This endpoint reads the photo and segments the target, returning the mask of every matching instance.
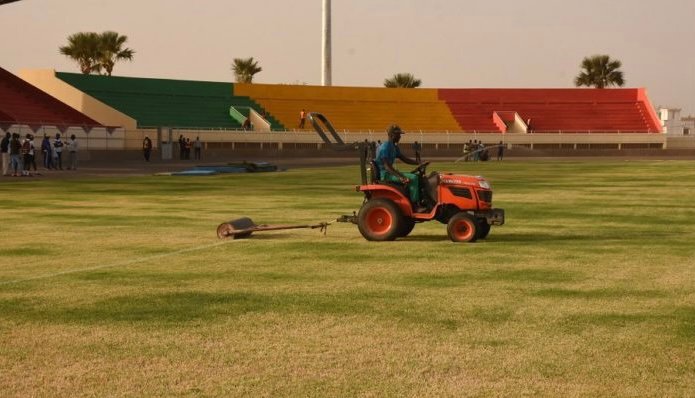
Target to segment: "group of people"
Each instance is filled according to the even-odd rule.
[[[181,134],[178,139],[179,157],[180,160],[191,160],[191,148],[194,152],[194,159],[200,161],[203,144],[198,135],[195,140],[196,141],[191,142],[190,138],[186,138]],[[142,145],[143,155],[146,162],[149,162],[153,148],[153,141],[147,136],[145,136]]]
[[[182,135],[181,134],[178,140],[179,150],[179,160],[191,160],[191,149],[195,150],[194,151],[194,157],[196,160],[200,160],[201,156],[202,143],[199,136],[197,137],[195,141],[191,142],[190,138],[187,138]]]
[[[489,160],[490,153],[488,149],[482,141],[474,140],[470,140],[464,144],[463,150],[464,156],[464,161],[468,161],[470,160],[475,162],[480,161],[485,161]],[[504,153],[504,145],[502,140],[495,146],[497,149],[497,160],[500,161],[503,159]]]
[[[59,132],[51,142],[48,135],[44,135],[40,148],[36,147],[33,134],[28,134],[22,139],[19,133],[14,133],[6,132],[5,136],[0,142],[0,151],[2,154],[2,162],[3,176],[32,176],[31,171],[37,172],[36,157],[37,153],[39,149],[43,157],[43,168],[48,169],[63,170],[63,154],[66,150],[69,154],[68,170],[76,170],[78,162],[78,150],[79,144],[74,134],[64,143]]]
[[[182,135],[181,134],[178,140],[179,150],[180,157],[179,155],[179,160],[190,160],[191,150],[192,148],[194,151],[194,156],[196,160],[200,160],[201,157],[202,143],[199,136],[197,136],[195,141],[191,142],[190,138],[187,138]]]

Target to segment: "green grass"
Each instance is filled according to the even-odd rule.
[[[218,241],[214,232],[219,223],[247,215],[258,223],[297,224],[328,221],[358,209],[363,198],[353,189],[359,175],[356,167],[292,170],[281,173],[203,177],[149,177],[52,180],[7,180],[0,182],[0,396],[520,396],[689,396],[695,391],[695,172],[695,161],[609,161],[589,160],[434,165],[434,169],[486,176],[493,183],[495,205],[506,209],[507,225],[493,228],[488,239],[474,244],[454,244],[447,239],[445,226],[436,222],[418,224],[410,237],[393,242],[366,242],[352,224],[331,224],[325,237],[317,229],[258,233],[246,240]]]

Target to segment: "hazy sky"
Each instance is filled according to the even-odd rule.
[[[384,79],[398,72],[409,72],[422,79],[424,87],[468,87],[513,88],[572,87],[582,57],[603,52],[622,61],[627,87],[646,87],[653,104],[683,108],[684,114],[695,114],[695,52],[692,47],[695,36],[695,0],[501,0],[493,1],[443,0],[333,0],[333,85],[381,86]],[[255,82],[321,84],[321,0],[197,0],[24,0],[0,7],[0,47],[2,51],[0,66],[15,73],[21,68],[54,68],[60,71],[79,72],[77,65],[58,53],[58,47],[65,44],[67,36],[75,32],[114,30],[129,37],[128,46],[136,51],[134,62],[115,65],[114,75],[221,81],[233,81],[230,64],[234,58],[254,57],[264,70],[255,76]]]

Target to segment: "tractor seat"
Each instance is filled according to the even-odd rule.
[[[407,186],[401,183],[392,181],[382,181],[380,177],[380,169],[378,165],[375,160],[370,160],[370,180],[372,184],[376,184],[387,185],[396,188],[400,192],[407,198],[409,197]]]

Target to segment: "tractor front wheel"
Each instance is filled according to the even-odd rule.
[[[491,227],[492,226],[486,222],[488,221],[484,218],[479,218],[481,219],[478,219],[477,239],[485,239],[488,235],[490,231]]]
[[[391,241],[400,236],[403,230],[404,217],[396,204],[389,200],[383,199],[373,199],[366,202],[361,208],[358,215],[358,229],[365,239],[372,241]]]
[[[467,213],[461,212],[454,215],[449,221],[447,227],[447,232],[450,239],[454,242],[475,242],[478,237],[478,225],[475,219]]]

